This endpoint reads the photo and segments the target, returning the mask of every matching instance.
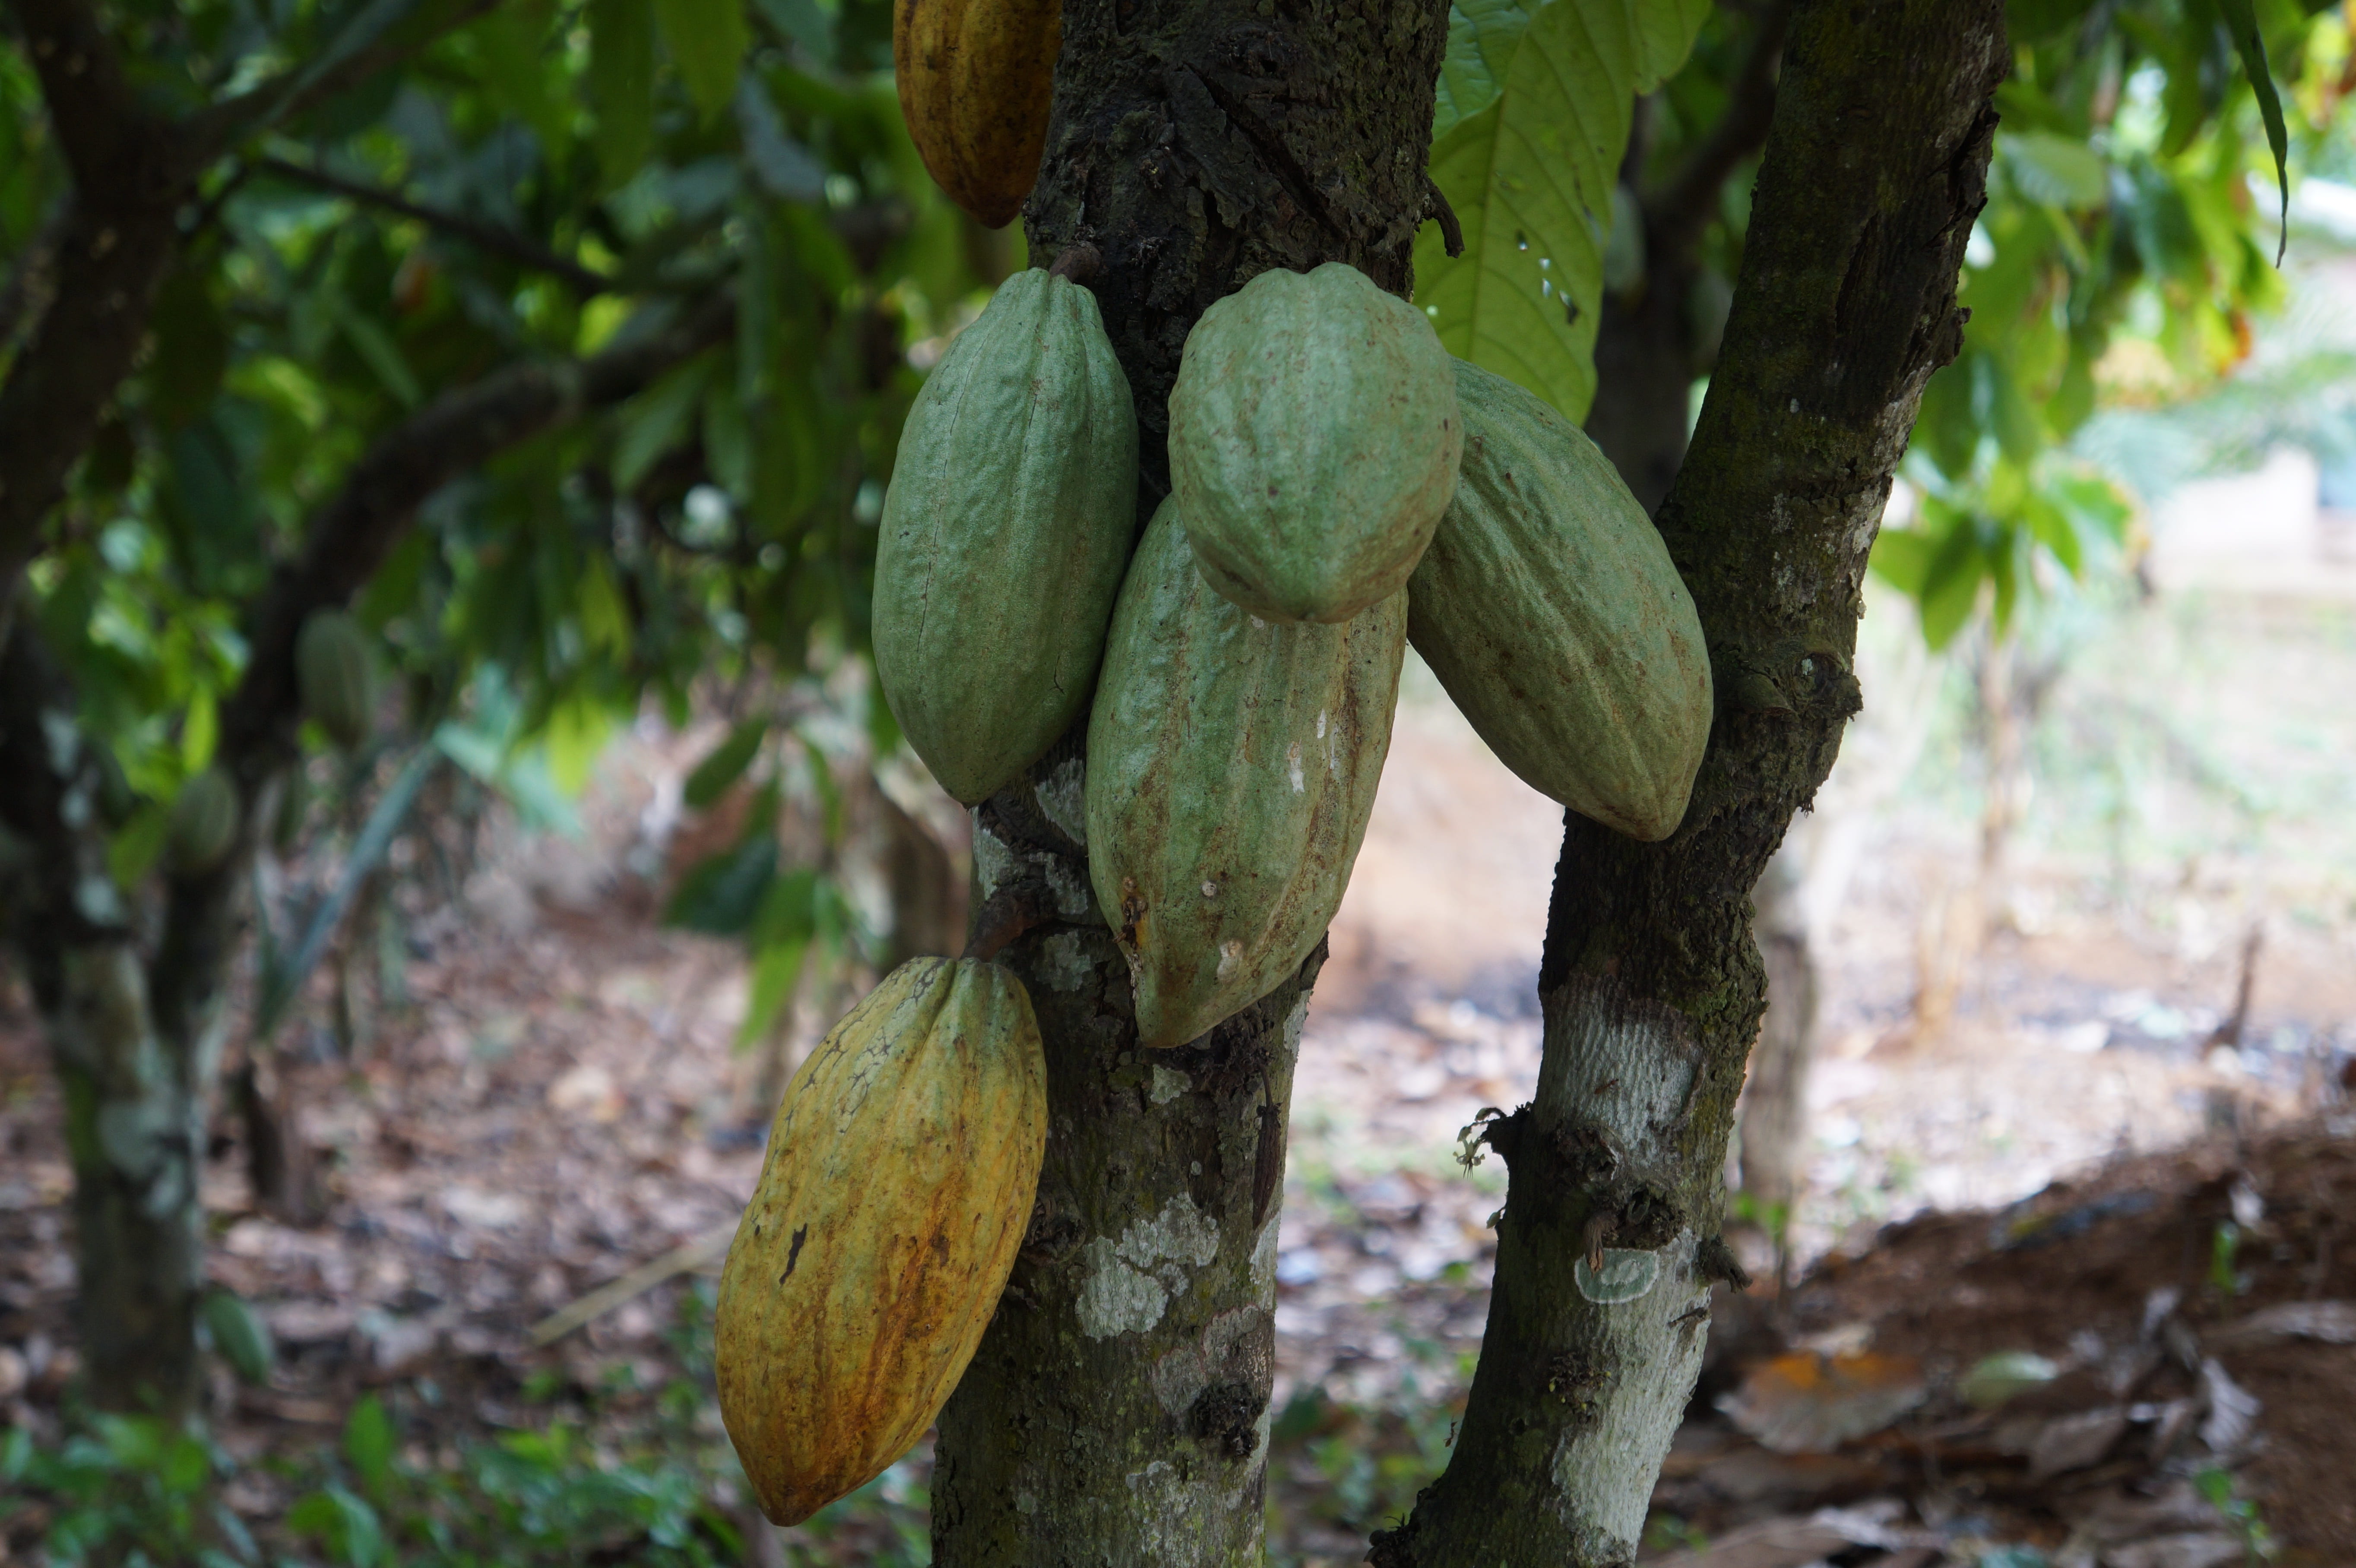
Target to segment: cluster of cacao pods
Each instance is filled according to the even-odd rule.
[[[1170,493],[1138,536],[1138,426],[1130,389],[1087,289],[1050,271],[1019,273],[951,344],[911,408],[881,520],[873,624],[878,679],[905,736],[945,788],[970,805],[1011,786],[1087,714],[1084,830],[1095,898],[1130,965],[1140,1042],[1183,1046],[1264,996],[1300,965],[1336,912],[1369,819],[1410,643],[1502,761],[1544,794],[1638,838],[1665,837],[1682,818],[1711,720],[1710,674],[1695,608],[1648,517],[1588,438],[1532,394],[1447,354],[1423,315],[1343,262],[1262,274],[1205,313],[1187,338],[1169,408]],[[760,1186],[732,1247],[720,1296],[719,1380],[723,1415],[769,1517],[790,1522],[878,1473],[931,1424],[995,1309],[1033,1199],[1045,1124],[1043,1053],[1028,998],[1011,971],[978,961],[915,960],[840,1024],[797,1077],[776,1119]]]

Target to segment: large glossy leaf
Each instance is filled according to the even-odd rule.
[[[662,39],[694,102],[707,120],[727,105],[734,95],[738,71],[751,39],[740,0],[655,0],[655,13]]]
[[[1445,109],[1431,155],[1431,172],[1463,229],[1464,252],[1449,260],[1438,228],[1427,225],[1416,247],[1418,296],[1449,350],[1519,382],[1575,420],[1583,418],[1594,390],[1592,354],[1615,185],[1636,93],[1654,86],[1683,59],[1708,6],[1699,0],[1548,0],[1521,7],[1479,0],[1452,14],[1450,53],[1442,75]]]
[[[654,18],[651,0],[590,0],[591,52],[587,78],[588,96],[596,119],[595,144],[601,175],[608,187],[620,186],[646,161],[653,142]]]

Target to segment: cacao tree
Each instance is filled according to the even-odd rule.
[[[304,628],[342,612],[395,679],[403,722],[465,767],[578,779],[612,718],[653,693],[682,710],[695,677],[863,655],[869,573],[901,418],[969,297],[1020,260],[935,191],[902,124],[879,0],[592,0],[586,7],[399,0],[334,9],[10,0],[0,100],[20,155],[1,170],[0,791],[9,935],[52,1040],[74,1157],[83,1353],[101,1404],[187,1409],[195,1387],[203,1117],[262,822],[300,755],[350,736],[347,705],[305,700]],[[1683,826],[1655,843],[1569,816],[1543,971],[1546,1062],[1532,1102],[1485,1129],[1511,1172],[1488,1338],[1451,1468],[1373,1551],[1389,1563],[1625,1563],[1699,1352],[1710,1285],[1737,1273],[1719,1234],[1718,1173],[1762,995],[1749,891],[1860,700],[1849,666],[1861,575],[1927,380],[1966,345],[1957,277],[1986,196],[1998,87],[2019,65],[1997,0],[1708,7],[1703,0],[1364,0],[1314,13],[1226,1],[1068,0],[1023,231],[1032,257],[1076,255],[1135,403],[1141,529],[1171,490],[1169,405],[1189,328],[1257,275],[1342,261],[1428,313],[1445,347],[1579,416],[1675,405],[1680,438],[1696,356],[1617,353],[1610,284],[1675,264],[1661,308],[1706,328],[1711,381],[1688,452],[1627,469],[1698,613],[1716,699],[1708,746]],[[1046,1058],[1046,1154],[1010,1287],[939,1424],[934,1550],[941,1563],[1250,1562],[1259,1555],[1273,1342],[1273,1269],[1290,1074],[1320,953],[1206,1035],[1164,1050],[1140,1043],[1127,961],[1092,888],[1085,725],[976,810],[977,937],[1024,980]],[[681,916],[753,943],[756,1007],[775,1007],[824,915],[819,884],[778,862],[756,809],[743,842],[682,892]],[[688,787],[711,799],[758,764],[772,726],[752,721],[713,753]],[[1637,180],[1672,148],[1691,204],[1656,237]],[[2183,5],[2246,60],[2259,58],[2247,0]],[[2099,25],[2067,3],[2035,6],[2032,43]],[[1688,311],[1708,245],[1725,308]],[[1719,85],[1678,74],[1697,38]],[[1661,131],[1685,91],[1687,142]]]
[[[613,724],[653,696],[682,714],[699,679],[774,694],[688,784],[696,805],[755,773],[744,841],[680,889],[682,921],[745,936],[759,960],[754,1029],[783,1002],[805,952],[850,922],[821,869],[778,865],[773,823],[796,722],[828,703],[812,673],[863,655],[873,532],[899,421],[920,379],[909,349],[954,329],[968,298],[1017,260],[930,187],[891,90],[887,6],[618,2],[588,7],[399,0],[349,9],[34,0],[9,8],[1,52],[0,565],[7,638],[0,667],[0,783],[8,942],[51,1038],[75,1175],[80,1352],[100,1406],[184,1411],[198,1385],[196,1326],[203,1277],[198,1180],[230,982],[273,917],[246,897],[271,825],[305,763],[344,754],[366,779],[380,735],[502,788],[528,812],[561,815]],[[260,1018],[277,1017],[300,965],[258,974]],[[423,776],[405,764],[380,789],[397,805]],[[291,937],[261,955],[316,953]],[[384,844],[359,834],[354,867]]]

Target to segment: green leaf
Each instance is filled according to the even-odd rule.
[[[1464,14],[1459,77],[1451,101],[1477,102],[1505,55],[1501,91],[1477,113],[1458,112],[1434,144],[1430,169],[1463,229],[1464,252],[1451,261],[1436,227],[1420,231],[1417,245],[1418,295],[1448,349],[1544,397],[1574,422],[1583,418],[1595,390],[1592,356],[1612,198],[1638,87],[1681,62],[1705,7],[1687,0],[1553,0],[1534,9],[1516,41],[1508,17]]]
[[[1926,581],[1936,548],[1935,540],[1913,529],[1885,528],[1880,531],[1871,549],[1869,565],[1873,572],[1910,597],[1919,597]]]
[[[177,429],[191,422],[209,410],[219,391],[231,350],[228,329],[202,273],[187,267],[170,273],[159,287],[151,318],[154,323],[154,349],[145,372],[149,409],[166,427]]]
[[[380,1401],[373,1393],[363,1396],[353,1407],[345,1424],[344,1447],[346,1456],[369,1492],[381,1498],[389,1483],[397,1443],[396,1434]]]
[[[710,807],[744,774],[769,731],[766,720],[752,720],[740,724],[693,769],[683,784],[682,796],[686,807],[700,811]]]
[[[813,0],[755,0],[766,18],[777,32],[805,50],[814,64],[830,70],[837,64],[833,28],[827,13]]]
[[[1968,518],[1961,518],[1942,541],[1928,566],[1919,597],[1924,639],[1933,651],[1945,646],[1967,621],[1977,600],[1978,585],[1987,571],[1987,560],[1980,549],[1976,530]]]
[[[595,117],[594,143],[600,173],[606,189],[619,187],[644,164],[653,144],[654,0],[589,0],[591,47],[586,80],[589,100]]]
[[[2097,208],[2105,201],[2108,190],[2108,168],[2103,157],[2083,141],[2049,132],[2030,130],[2001,135],[1997,144],[2010,176],[2024,197],[2032,202],[2068,208]]]
[[[1635,91],[1642,94],[1655,90],[1685,63],[1714,0],[1636,0],[1631,6],[1639,36],[1640,58]]]
[[[2217,0],[2258,102],[2268,144],[2276,165],[2281,201],[2281,225],[2276,265],[2280,265],[2286,246],[2287,217],[2286,127],[2276,88],[2272,77],[2264,41],[2254,17],[2252,0]]]
[[[778,848],[774,834],[762,830],[733,849],[700,863],[685,876],[663,914],[666,923],[709,934],[729,936],[740,934],[750,927],[776,874]]]
[[[423,400],[423,389],[399,347],[384,326],[373,318],[352,308],[339,299],[336,303],[337,321],[353,347],[388,391],[406,409],[414,410]]]
[[[1460,122],[1490,108],[1504,92],[1505,72],[1515,48],[1530,21],[1530,12],[1517,0],[1459,0],[1451,7],[1449,40],[1437,86],[1433,138],[1435,144]]]
[[[570,127],[565,108],[550,91],[541,52],[554,9],[548,0],[510,0],[493,9],[473,27],[474,41],[494,102],[530,125],[552,156],[566,144]]]
[[[737,1043],[741,1046],[749,1044],[766,1035],[789,1000],[801,976],[809,946],[806,938],[760,949],[754,960],[746,1014],[738,1032]]]
[[[693,101],[707,121],[727,105],[734,95],[738,72],[751,39],[740,0],[654,0],[656,18],[663,41]]]
[[[567,796],[579,795],[604,749],[612,727],[611,710],[587,696],[577,696],[559,704],[551,712],[543,733],[541,748],[556,787]]]
[[[274,1349],[267,1327],[241,1298],[230,1291],[217,1288],[207,1292],[200,1304],[200,1316],[215,1349],[243,1381],[259,1386],[268,1382],[274,1360]]]
[[[715,363],[708,354],[674,370],[633,400],[623,412],[621,432],[615,445],[612,470],[616,487],[626,492],[633,490],[660,458],[687,435]]]

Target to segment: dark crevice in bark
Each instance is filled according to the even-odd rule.
[[[1038,1207],[1004,1302],[940,1424],[933,1495],[935,1561],[953,1565],[1148,1563],[1170,1567],[1260,1561],[1269,1401],[1273,1373],[1274,1250],[1293,1057],[1323,946],[1277,991],[1183,1049],[1152,1052],[1135,1044],[1128,968],[1090,896],[1076,812],[1083,739],[1077,731],[1032,770],[1032,783],[985,804],[977,814],[977,864],[995,867],[978,908],[1016,884],[1057,912],[999,952],[1028,985],[1047,1046],[1052,1120]],[[1203,309],[1263,271],[1346,261],[1402,296],[1411,293],[1411,240],[1430,208],[1424,166],[1448,9],[1442,0],[1352,0],[1312,13],[1235,0],[1156,9],[1119,0],[1069,0],[1042,178],[1025,208],[1033,257],[1093,246],[1102,264],[1087,282],[1130,385],[1141,424],[1141,524],[1167,492],[1166,402],[1187,333]]]
[[[1717,1233],[1722,1164],[1746,1055],[1761,1018],[1765,978],[1751,934],[1750,892],[1791,818],[1824,778],[1860,696],[1850,667],[1865,561],[1924,382],[1960,341],[1954,281],[1982,188],[1994,121],[1988,101],[2008,63],[1997,0],[1819,0],[1794,12],[1732,312],[1700,425],[1655,517],[1696,601],[1711,649],[1719,711],[1687,821],[1668,841],[1643,845],[1571,815],[1556,878],[1539,984],[1547,1023],[1539,1093],[1490,1138],[1510,1157],[1490,1323],[1452,1462],[1402,1529],[1377,1536],[1373,1560],[1392,1568],[1631,1563],[1652,1482],[1697,1368],[1710,1283],[1740,1273]]]

